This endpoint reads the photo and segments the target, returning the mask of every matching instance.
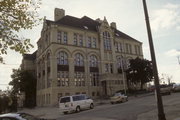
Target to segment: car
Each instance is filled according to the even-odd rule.
[[[171,93],[171,86],[166,85],[162,84],[164,85],[160,85],[160,94],[163,95],[170,95]]]
[[[94,108],[94,104],[92,99],[86,95],[84,94],[78,94],[80,95],[65,96],[60,98],[59,103],[59,107],[60,111],[64,113],[65,114],[72,112],[79,112],[84,109],[92,109]]]
[[[120,103],[128,101],[128,97],[125,95],[121,93],[115,93],[111,98],[110,96],[110,100],[111,104],[118,103]]]
[[[0,115],[0,120],[46,120],[42,118],[43,119],[39,118],[38,118],[32,115],[25,113],[8,113]]]
[[[173,92],[180,92],[180,84],[174,84],[173,87],[172,91],[173,89]]]

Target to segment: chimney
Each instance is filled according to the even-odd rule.
[[[56,21],[64,17],[65,15],[65,10],[57,8],[55,8],[54,13],[54,20]]]
[[[112,28],[116,29],[116,24],[117,23],[113,22],[110,24]]]
[[[100,18],[97,18],[96,21],[100,23],[102,23],[102,19],[101,21]]]

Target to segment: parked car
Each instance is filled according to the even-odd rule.
[[[111,104],[118,103],[120,103],[128,101],[128,97],[121,93],[115,93],[111,98],[110,96],[110,100]]]
[[[46,119],[41,119],[26,113],[6,113],[8,114],[4,114],[0,115],[0,120],[44,120]]]
[[[171,93],[171,86],[165,85],[160,85],[160,91],[161,95],[165,95],[166,94],[170,95]]]
[[[65,96],[60,98],[59,103],[59,107],[60,111],[61,111],[65,114],[69,112],[73,112],[74,111],[79,112],[83,109],[87,109],[88,108],[92,109],[94,108],[94,104],[92,99],[91,99],[87,96],[85,94],[81,94],[79,95]]]
[[[180,92],[180,84],[174,84],[173,87],[172,91],[173,89],[173,92]]]

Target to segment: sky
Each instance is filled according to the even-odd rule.
[[[143,8],[142,0],[42,0],[42,4],[40,9],[38,11],[40,18],[46,16],[46,19],[54,20],[54,8],[60,8],[65,10],[65,14],[80,18],[86,15],[94,20],[98,18],[103,19],[104,15],[109,23],[116,22],[117,28],[121,31],[142,42],[143,44],[143,53],[145,59],[151,60],[148,39]],[[180,56],[180,0],[146,0],[148,9],[149,17],[154,45],[159,76],[159,78],[162,78],[162,74],[166,74],[167,76],[172,77],[172,82],[180,83],[180,65],[178,62],[178,56]],[[16,69],[20,66],[22,59],[22,55],[19,54],[12,51],[8,51],[8,55],[4,56],[5,62],[7,64],[0,64],[0,89],[3,90],[7,89],[8,84],[11,80],[12,69]],[[24,31],[23,29],[19,34],[23,37],[30,38],[31,42],[35,47],[29,52],[32,53],[38,48],[36,43],[40,37],[40,33],[42,28],[42,24],[32,29]]]

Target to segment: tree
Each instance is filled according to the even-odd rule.
[[[12,81],[8,84],[12,85],[12,93],[17,94],[21,93],[19,92],[24,92],[25,94],[25,101],[24,106],[27,107],[34,107],[36,104],[36,81],[37,81],[35,77],[32,72],[28,71],[24,71],[19,69],[13,69],[13,74],[11,75]]]
[[[169,74],[162,73],[160,77],[160,82],[164,84],[167,83],[170,85],[172,81],[173,76],[171,75],[167,75]]]
[[[131,59],[130,61],[130,65],[126,72],[128,83],[129,86],[129,83],[133,83],[136,84],[140,83],[141,87],[141,91],[143,89],[143,85],[148,82],[152,81],[153,75],[152,64],[149,60],[137,58],[135,59]]]
[[[38,16],[37,10],[40,6],[41,2],[40,0],[36,0],[36,2],[33,0],[0,0],[0,60],[1,64],[3,62],[3,58],[2,56],[3,54],[7,54],[7,50],[10,49],[15,51],[21,53],[21,54],[29,51],[33,46],[30,42],[30,39],[25,38],[21,38],[18,36],[18,32],[20,32],[23,28],[24,30],[28,29],[32,29],[32,27],[36,26],[40,23],[41,19]]]

